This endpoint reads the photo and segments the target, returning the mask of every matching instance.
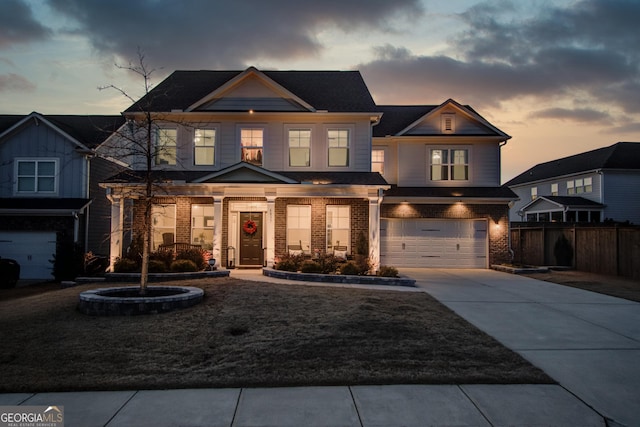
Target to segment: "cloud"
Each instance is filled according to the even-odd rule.
[[[31,91],[35,90],[36,86],[30,81],[23,77],[13,73],[5,74],[4,75],[0,74],[0,92],[11,91]]]
[[[5,49],[16,44],[25,43],[47,39],[53,33],[50,29],[37,22],[33,15],[32,11],[22,0],[2,0],[0,3],[0,49]]]
[[[450,38],[446,55],[416,55],[404,48],[390,45],[374,48],[375,59],[359,66],[378,100],[395,103],[408,98],[415,102],[428,102],[438,103],[449,97],[481,107],[495,106],[507,101],[527,97],[551,103],[569,95],[579,94],[599,108],[612,107],[631,114],[640,112],[640,53],[640,33],[637,29],[637,18],[640,14],[640,3],[636,0],[586,0],[570,3],[564,7],[546,7],[523,13],[522,8],[531,7],[530,3],[499,0],[477,4],[457,16],[461,23],[461,30]]]
[[[317,56],[324,48],[318,40],[319,31],[336,27],[346,33],[355,30],[366,29],[378,31],[392,31],[391,20],[396,16],[415,17],[423,13],[419,0],[359,0],[347,1],[333,0],[301,2],[297,0],[230,0],[224,1],[192,0],[184,2],[172,0],[110,0],[48,0],[51,7],[59,13],[74,19],[77,24],[73,31],[87,37],[98,52],[135,60],[137,47],[141,48],[152,63],[170,69],[208,69],[245,67],[262,59],[283,60]]]
[[[531,118],[554,119],[559,120],[566,120],[585,123],[592,123],[596,124],[600,121],[610,120],[611,118],[610,114],[605,112],[584,108],[573,109],[559,108],[547,108],[549,109],[540,110],[532,113],[528,116]]]

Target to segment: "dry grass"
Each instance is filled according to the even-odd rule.
[[[21,295],[19,290],[3,290],[0,302],[0,365],[2,376],[0,392],[31,391],[145,389],[205,387],[422,383],[551,383],[551,379],[516,354],[454,314],[427,294],[321,287],[274,285],[225,278],[176,283],[205,289],[205,300],[197,306],[186,310],[159,315],[102,318],[85,316],[75,310],[79,291],[97,287],[92,285]]]
[[[546,273],[527,274],[526,276],[536,279],[564,285],[626,299],[633,301],[640,302],[640,281],[628,279],[622,277],[610,276],[572,270],[563,270],[561,271],[550,271]]]

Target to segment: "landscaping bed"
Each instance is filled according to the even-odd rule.
[[[0,304],[0,367],[2,374],[0,392],[24,392],[222,387],[380,384],[458,384],[553,383],[549,377],[516,354],[456,315],[427,294],[361,289],[280,285],[225,278],[211,278],[176,282],[171,284],[200,287],[206,294],[202,303],[188,309],[156,315],[127,317],[89,317],[77,311],[78,293],[99,286],[86,284],[77,287],[25,294],[16,289],[5,290]]]

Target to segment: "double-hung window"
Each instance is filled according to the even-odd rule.
[[[286,236],[287,242],[287,249],[289,254],[299,255],[303,252],[309,253],[311,242],[311,205],[288,205],[286,222],[287,226],[287,232]]]
[[[16,193],[55,193],[57,190],[56,179],[57,175],[58,159],[18,159],[16,162]]]
[[[532,187],[531,190],[531,200],[535,200],[538,196],[538,191],[537,187]]]
[[[586,177],[588,178],[583,178],[567,181],[567,194],[570,195],[586,193],[589,193],[593,191],[592,177]]]
[[[328,166],[333,167],[345,167],[349,166],[350,129],[329,129],[327,134],[328,140]]]
[[[288,133],[289,149],[289,166],[294,167],[309,167],[310,163],[311,129],[289,129]]]
[[[351,227],[350,220],[350,205],[327,205],[326,210],[326,220],[327,250],[335,250],[335,247],[346,247],[347,254],[350,250],[350,231]]]
[[[215,162],[215,149],[216,129],[195,129],[194,136],[194,165],[203,165],[212,166]]]
[[[160,245],[170,245],[175,243],[176,215],[176,204],[156,204],[152,206],[152,242],[153,250],[158,250]]]
[[[158,165],[176,165],[177,143],[177,129],[173,128],[158,128],[156,132],[154,152],[155,164]]]
[[[191,225],[191,238],[192,244],[199,245],[205,250],[212,250],[213,246],[214,207],[210,204],[204,205],[194,205],[191,206],[191,214],[192,218]]]
[[[261,167],[263,163],[263,150],[264,130],[260,128],[244,128],[240,130],[241,148],[241,161],[253,164]]]
[[[430,179],[433,181],[460,180],[469,180],[469,157],[467,149],[455,148],[457,149],[430,149]]]
[[[554,196],[558,196],[558,183],[555,183],[551,184],[551,195]]]
[[[372,149],[372,157],[371,172],[378,172],[382,175],[384,175],[384,157],[385,151],[382,149]]]

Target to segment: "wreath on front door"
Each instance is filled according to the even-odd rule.
[[[249,219],[244,222],[243,227],[243,231],[248,234],[252,235],[256,233],[257,231],[257,225],[254,220]]]

